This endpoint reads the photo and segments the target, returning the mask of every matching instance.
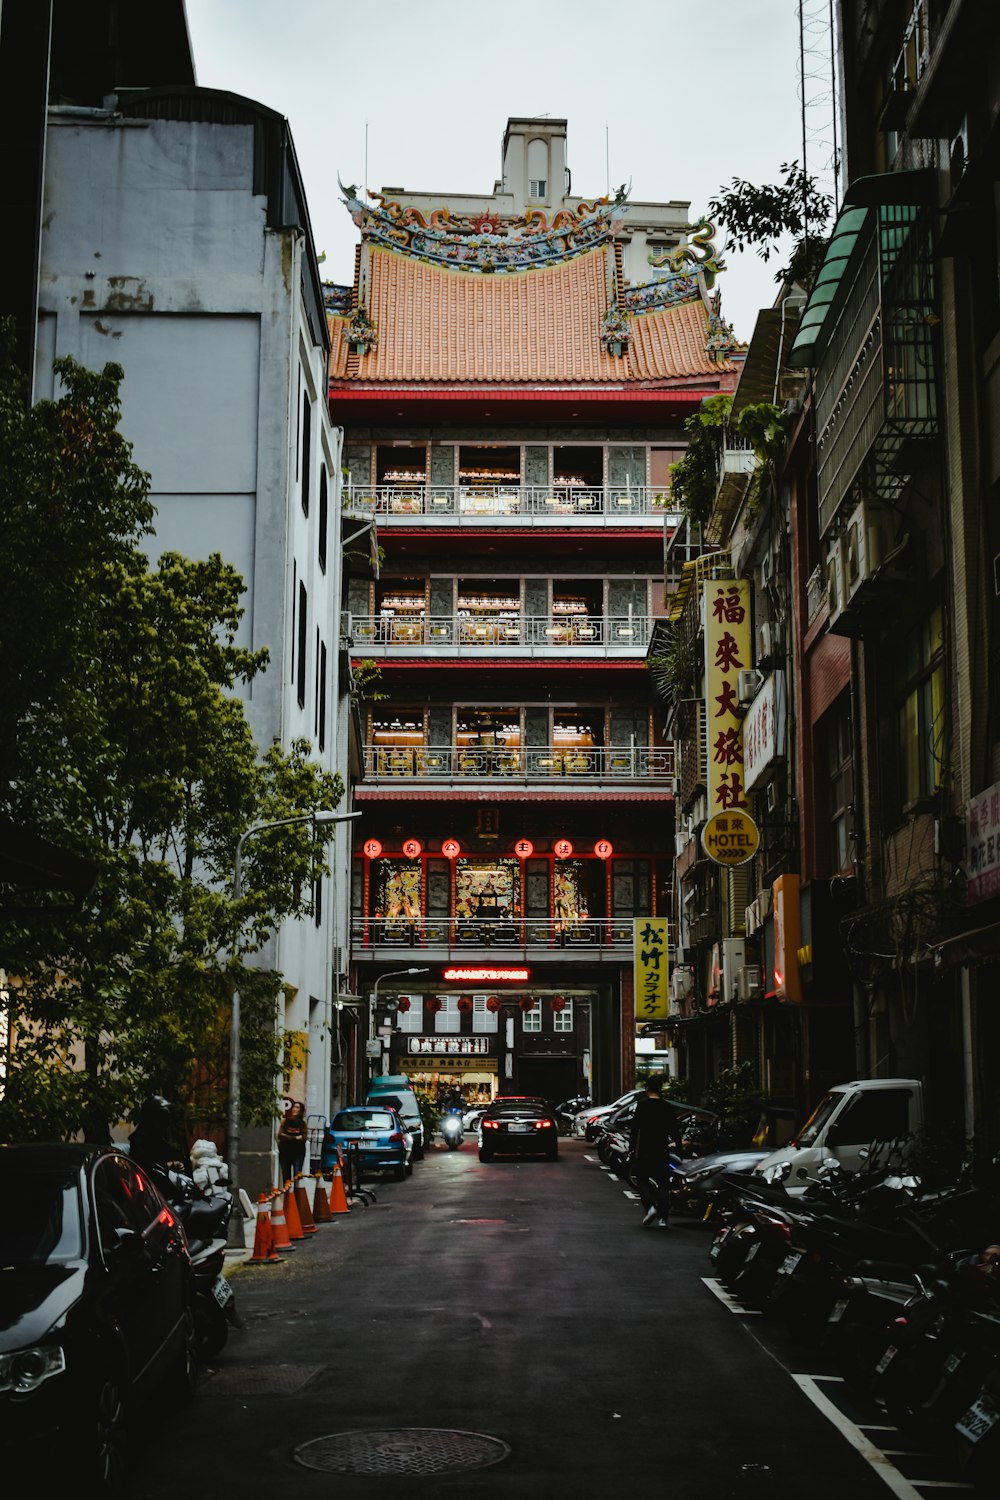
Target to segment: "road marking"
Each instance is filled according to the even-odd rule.
[[[921,1500],[918,1488],[919,1480],[909,1481],[900,1473],[886,1453],[868,1440],[861,1429],[844,1416],[820,1389],[816,1380],[809,1376],[790,1373],[792,1378],[807,1397],[883,1480],[899,1500]]]
[[[761,1310],[745,1308],[735,1299],[714,1279],[702,1277],[703,1284],[726,1306],[735,1314],[741,1316],[762,1316]]]

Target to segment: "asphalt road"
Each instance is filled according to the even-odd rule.
[[[502,1160],[480,1165],[473,1140],[456,1153],[432,1148],[405,1183],[376,1184],[377,1202],[323,1227],[275,1266],[238,1266],[232,1280],[245,1325],[205,1374],[194,1406],[140,1432],[128,1492],[132,1500],[177,1500],[178,1494],[261,1500],[335,1495],[340,1500],[451,1496],[559,1500],[615,1500],[641,1489],[676,1500],[805,1496],[812,1500],[918,1495],[893,1468],[859,1449],[856,1428],[824,1407],[836,1387],[816,1379],[815,1357],[766,1343],[761,1323],[735,1313],[710,1285],[709,1235],[699,1222],[680,1218],[668,1232],[640,1228],[641,1210],[582,1141],[562,1141],[559,1162]],[[343,1465],[388,1466],[389,1473],[341,1472]],[[462,1468],[434,1473],[440,1463],[461,1463]],[[487,1468],[466,1465],[503,1455]]]

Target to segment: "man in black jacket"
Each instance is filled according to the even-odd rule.
[[[652,1074],[647,1078],[644,1095],[637,1102],[630,1133],[630,1143],[637,1186],[645,1212],[642,1222],[643,1227],[669,1228],[669,1160],[671,1148],[675,1143],[673,1108],[662,1098],[663,1074]]]

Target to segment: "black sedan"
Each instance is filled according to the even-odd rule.
[[[128,1423],[139,1402],[154,1391],[181,1401],[193,1395],[196,1369],[194,1325],[190,1307],[190,1261],[184,1231],[157,1189],[135,1164],[115,1150],[82,1145],[17,1145],[0,1149],[0,1287],[0,1463],[12,1473],[30,1450],[45,1464],[62,1453],[76,1480],[105,1495],[121,1493]]]
[[[494,1102],[480,1120],[478,1132],[479,1160],[485,1162],[500,1154],[543,1154],[552,1161],[558,1157],[558,1128],[553,1113],[545,1102],[531,1099],[507,1099]]]

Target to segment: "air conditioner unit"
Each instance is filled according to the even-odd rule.
[[[679,1000],[687,998],[693,992],[694,978],[692,970],[685,967],[675,967],[672,972],[670,980],[670,991],[672,999]]]
[[[762,990],[762,969],[758,966],[749,966],[745,965],[737,972],[737,996],[740,1001],[746,1001],[760,995]]]
[[[737,700],[741,706],[748,707],[753,701],[762,683],[761,674],[755,669],[745,669],[739,671],[737,675]]]
[[[861,502],[851,514],[841,541],[842,569],[846,603],[852,599],[861,585],[869,580],[882,562],[881,512],[869,502]]]
[[[737,993],[738,975],[745,965],[745,941],[741,938],[724,938],[722,942],[722,998],[727,1001],[734,999]]]
[[[758,662],[771,659],[774,645],[774,631],[770,622],[765,622],[757,626],[756,637],[756,643],[757,649],[756,654]]]
[[[342,611],[340,621],[340,631],[341,645],[344,647],[350,647],[354,645],[354,623],[353,614],[349,611]]]
[[[829,621],[832,626],[844,610],[847,600],[843,569],[842,551],[839,537],[829,543],[826,561],[826,583],[829,608]]]

